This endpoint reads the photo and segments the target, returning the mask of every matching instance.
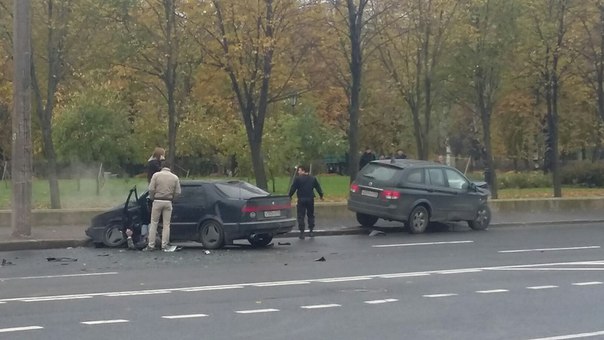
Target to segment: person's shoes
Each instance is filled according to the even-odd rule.
[[[305,238],[304,231],[300,231],[299,238],[300,240],[304,240]]]
[[[148,246],[144,248],[143,251],[146,252],[150,252],[155,251],[155,248],[154,247],[150,247]]]
[[[168,245],[166,246],[161,249],[165,252],[173,252],[177,250],[177,246],[173,245]]]
[[[135,249],[135,246],[132,238],[130,237],[128,237],[127,242],[128,249]]]
[[[314,233],[311,229],[309,232],[309,237],[313,238],[314,237]]]

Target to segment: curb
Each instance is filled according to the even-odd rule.
[[[35,250],[65,248],[88,247],[94,246],[93,245],[90,239],[68,240],[29,240],[11,240],[4,243],[0,243],[0,251]]]

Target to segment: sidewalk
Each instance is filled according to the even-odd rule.
[[[11,238],[11,228],[0,227],[0,251],[59,248],[93,246],[84,232],[87,226],[77,225],[68,225],[64,226],[37,226],[32,228],[32,235],[28,238]],[[556,212],[530,213],[526,212],[518,213],[500,213],[494,212],[490,228],[509,226],[517,226],[565,224],[604,222],[604,211],[584,211],[582,212]],[[318,225],[315,232],[317,236],[340,235],[348,235],[366,233],[369,231],[360,228],[355,220],[350,218],[322,220],[318,218]],[[379,220],[376,227],[390,227],[403,226],[397,222],[388,222]],[[291,233],[285,235],[284,237],[293,237],[298,236],[298,232],[295,228]]]

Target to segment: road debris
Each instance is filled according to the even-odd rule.
[[[10,261],[6,260],[7,259],[2,259],[2,261],[0,265],[1,266],[3,266],[16,265]]]
[[[320,258],[313,260],[316,262],[324,262],[327,260],[323,257],[320,257]]]
[[[48,262],[75,262],[78,260],[74,258],[64,257],[48,257],[46,258]]]
[[[387,235],[383,232],[378,230],[374,230],[372,231],[371,231],[369,235],[370,237],[379,236],[383,236]]]
[[[291,243],[289,242],[278,242],[278,245],[291,245]]]
[[[207,255],[211,254],[212,253],[208,250],[206,250],[203,252]]]

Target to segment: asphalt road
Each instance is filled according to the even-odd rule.
[[[34,251],[0,252],[5,265],[0,266],[0,339],[103,339],[119,337],[134,339],[552,339],[604,338],[604,275],[603,224],[492,228],[485,232],[475,232],[465,228],[448,229],[419,235],[396,232],[374,237],[363,235],[320,237],[305,240],[279,239],[268,249],[253,249],[243,246],[205,253],[201,247],[191,247],[176,253],[146,253],[123,250],[82,248]]]

